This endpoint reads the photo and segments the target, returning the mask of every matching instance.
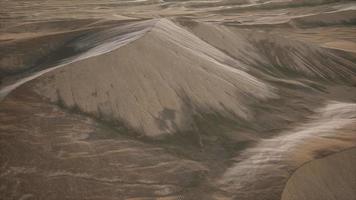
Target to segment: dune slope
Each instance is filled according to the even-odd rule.
[[[183,29],[167,20],[160,20],[155,25],[146,35],[130,44],[106,54],[75,62],[55,71],[51,72],[40,78],[37,85],[39,92],[54,101],[61,101],[68,107],[76,106],[82,111],[113,120],[122,121],[139,132],[149,135],[155,135],[190,130],[195,126],[191,123],[193,115],[202,112],[210,113],[218,112],[224,116],[248,119],[252,117],[247,108],[248,101],[263,100],[276,97],[271,86],[245,72],[243,64],[232,58]]]

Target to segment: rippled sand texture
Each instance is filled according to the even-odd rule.
[[[356,5],[353,1],[321,0],[316,1],[296,0],[285,1],[243,0],[191,1],[178,0],[66,1],[46,1],[2,0],[0,9],[0,199],[43,199],[152,200],[351,200],[356,199]]]

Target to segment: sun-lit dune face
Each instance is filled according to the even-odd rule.
[[[0,9],[0,200],[31,199],[166,200],[351,200],[356,198],[355,148],[356,144],[356,6],[355,1],[323,0],[312,1],[302,0],[137,0],[71,1],[3,0]]]
[[[167,20],[160,20],[155,23],[149,33],[125,46],[107,54],[76,62],[48,74],[46,80],[40,82],[38,87],[39,93],[43,94],[56,101],[60,100],[69,107],[76,106],[85,112],[102,115],[113,120],[122,120],[137,131],[149,135],[155,135],[192,130],[192,116],[201,112],[212,113],[217,112],[227,117],[234,116],[248,121],[252,116],[247,106],[249,98],[253,100],[266,100],[270,98],[278,98],[271,86],[245,72],[243,64],[227,55],[178,26]]]

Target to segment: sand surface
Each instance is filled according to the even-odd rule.
[[[324,0],[313,1],[301,0],[224,0],[202,1],[166,0],[133,0],[111,1],[78,0],[72,1],[2,0],[0,8],[0,200],[25,199],[172,200],[352,200],[356,198],[356,173],[355,168],[356,123],[356,3],[352,1]]]

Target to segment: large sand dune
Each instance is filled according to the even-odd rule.
[[[4,1],[3,5],[11,11],[0,9],[0,16],[3,21],[0,27],[0,199],[52,199],[195,200],[199,199],[214,200],[350,200],[356,197],[355,149],[356,145],[356,57],[354,46],[356,42],[354,22],[355,18],[355,3],[351,1],[264,1],[260,0],[236,1],[225,0],[207,1],[158,0],[102,1],[48,1],[42,2],[16,1]]]
[[[147,34],[125,46],[109,53],[73,63],[48,74],[38,84],[38,91],[54,101],[61,101],[69,107],[77,106],[81,110],[87,113],[92,113],[109,119],[122,121],[142,134],[153,135],[183,131],[192,130],[192,116],[201,112],[211,113],[217,112],[227,117],[231,115],[247,120],[252,117],[247,106],[248,101],[255,101],[278,97],[273,91],[273,87],[267,85],[244,71],[244,65],[203,41],[190,33],[167,20],[159,20]],[[91,85],[87,80],[93,80]]]

